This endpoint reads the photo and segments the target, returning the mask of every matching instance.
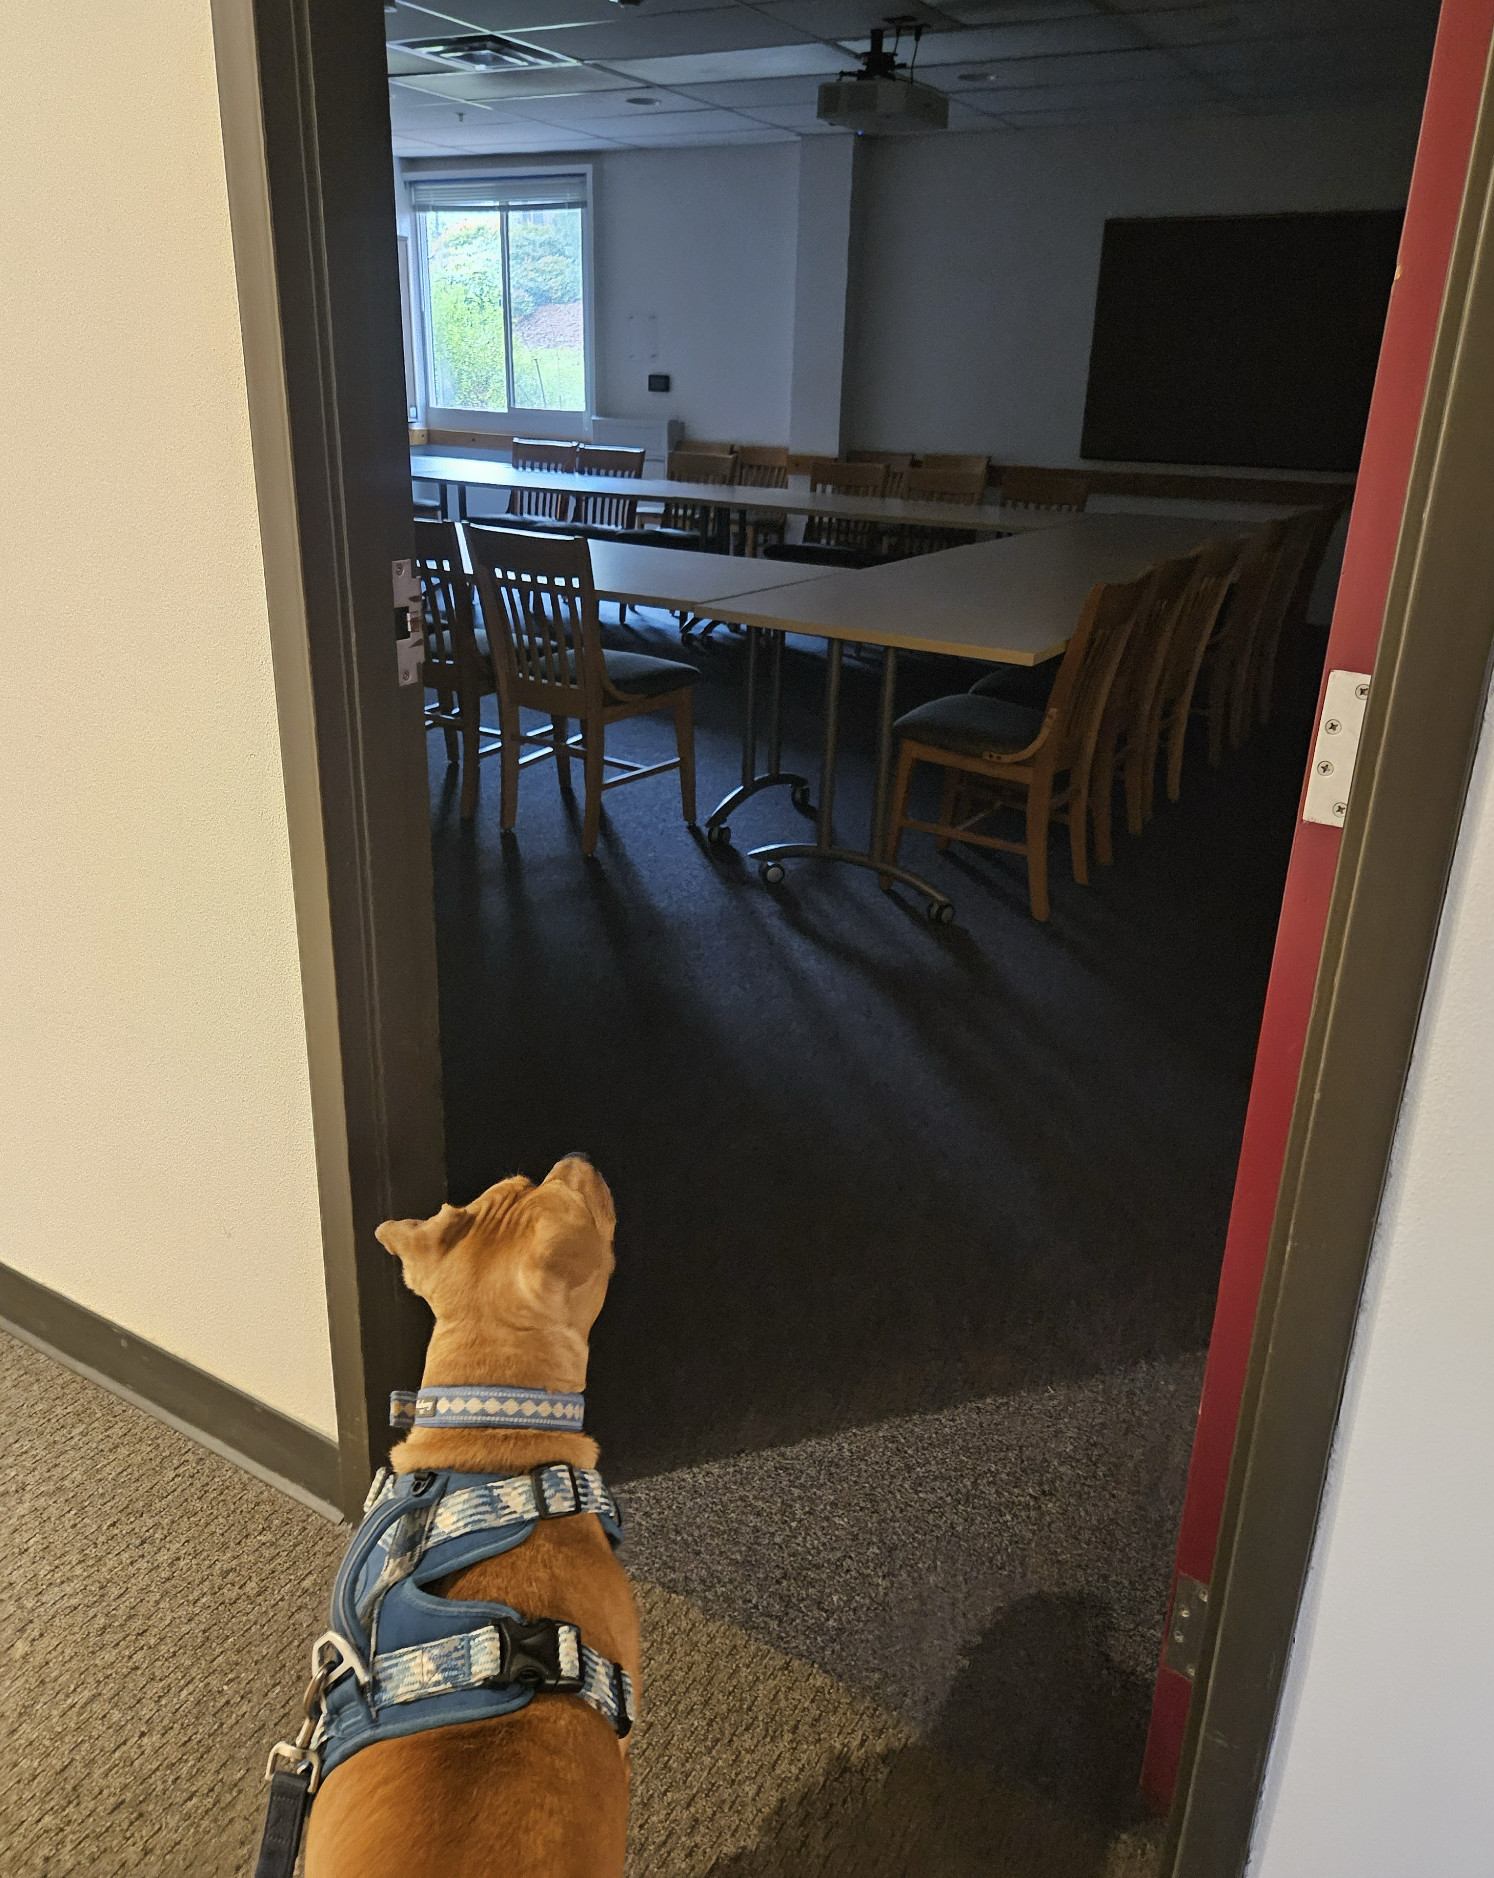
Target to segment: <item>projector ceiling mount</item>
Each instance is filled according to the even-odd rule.
[[[948,101],[942,93],[914,79],[918,47],[925,27],[923,21],[907,16],[896,16],[870,32],[870,49],[860,56],[860,70],[841,73],[836,81],[820,85],[817,112],[818,121],[864,134],[905,134],[943,130],[948,125]],[[911,30],[914,56],[904,69],[898,57],[903,30]],[[890,27],[895,35],[892,49],[885,48],[886,29]]]

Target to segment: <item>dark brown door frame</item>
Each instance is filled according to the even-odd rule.
[[[397,686],[391,562],[412,553],[411,512],[388,96],[380,10],[368,0],[213,0],[214,32],[291,833],[308,1032],[344,1512],[360,1509],[371,1471],[387,1451],[388,1390],[418,1383],[430,1319],[372,1235],[380,1220],[432,1212],[446,1196],[423,692]]]
[[[380,13],[364,0],[213,0],[252,415],[291,809],[323,1183],[329,1296],[346,1504],[355,1506],[381,1446],[383,1392],[413,1375],[425,1326],[371,1236],[381,1217],[429,1210],[443,1195],[436,1000],[423,742],[418,696],[395,686],[387,563],[408,551],[410,512],[390,145]],[[1175,1878],[1222,1878],[1243,1871],[1307,1567],[1386,1170],[1485,702],[1494,637],[1494,467],[1482,451],[1494,414],[1494,257],[1484,239],[1494,140],[1487,89],[1332,904],[1258,1325],[1166,1865]],[[304,693],[315,716],[315,762],[296,714]]]

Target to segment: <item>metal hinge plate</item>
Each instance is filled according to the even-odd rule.
[[[1370,674],[1337,670],[1329,672],[1302,812],[1302,820],[1340,828],[1344,824],[1370,686]]]
[[[1181,1574],[1177,1582],[1163,1653],[1163,1666],[1190,1681],[1194,1680],[1200,1658],[1208,1610],[1209,1584]]]

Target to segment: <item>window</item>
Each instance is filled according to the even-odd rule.
[[[427,401],[437,411],[517,416],[547,415],[546,428],[566,428],[589,409],[586,216],[589,181],[585,175],[476,178],[466,182],[412,182],[410,196],[417,236]]]

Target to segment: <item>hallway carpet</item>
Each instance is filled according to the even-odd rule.
[[[0,1478],[11,1513],[0,1578],[8,1659],[0,1704],[7,1749],[0,1771],[0,1870],[9,1878],[248,1878],[262,1815],[264,1755],[292,1718],[346,1532],[20,1342],[0,1337]],[[929,1737],[870,1688],[894,1685],[863,1639],[839,1677],[781,1644],[837,1640],[816,1630],[803,1587],[775,1609],[722,1614],[762,1593],[757,1576],[736,1577],[729,1547],[692,1595],[638,1579],[645,1643],[645,1700],[636,1738],[631,1878],[1146,1878],[1153,1868],[1155,1829],[1112,1835],[1064,1796],[969,1757],[960,1712],[1005,1695],[989,1681],[986,1645],[958,1672],[944,1655],[936,1675],[951,1687],[943,1725]],[[640,1557],[683,1581],[693,1554],[713,1545],[743,1482],[672,1478],[635,1485]],[[937,1577],[951,1524],[946,1496],[942,1515],[897,1563]],[[847,1538],[861,1454],[834,1469],[843,1495],[830,1524]],[[1092,1597],[1081,1572],[1069,1581],[1080,1629]],[[779,1485],[831,1458],[787,1456]],[[1094,1401],[1072,1423],[1082,1442],[1097,1432]],[[969,1424],[929,1431],[941,1447],[975,1432]],[[1020,1589],[1023,1563],[1006,1550],[998,1568]],[[1136,1409],[1160,1378],[1121,1386]],[[916,1460],[921,1436],[905,1429],[892,1444]],[[1062,1675],[1072,1660],[1059,1653],[1034,1670]],[[779,1500],[776,1531],[786,1540],[791,1508]],[[1041,1470],[1022,1486],[1028,1496],[1045,1488]],[[1035,1410],[1040,1422],[1065,1411],[1055,1402]],[[1062,1625],[1042,1627],[1030,1642],[1061,1636]]]

